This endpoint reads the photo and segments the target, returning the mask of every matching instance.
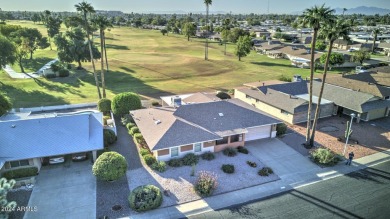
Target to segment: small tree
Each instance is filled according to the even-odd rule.
[[[251,40],[249,36],[240,36],[237,42],[237,46],[235,51],[235,55],[239,58],[239,61],[241,61],[241,57],[245,57],[246,56],[250,53],[251,45]]]
[[[361,64],[359,65],[362,65],[364,60],[370,59],[371,57],[368,51],[361,50],[353,52],[351,59],[353,62],[357,62]]]
[[[116,152],[106,152],[104,153],[98,157],[92,168],[93,173],[98,179],[108,181],[116,180],[122,177],[126,174],[127,168],[127,162],[125,158],[120,154]]]
[[[12,104],[11,103],[7,97],[0,93],[0,116],[4,115],[8,111],[12,108]]]
[[[325,50],[326,48],[326,43],[325,45],[324,41],[317,41],[315,45],[315,49],[318,50]]]
[[[127,93],[122,93],[115,96],[112,101],[111,106],[112,112],[116,115],[122,116],[129,113],[130,110],[134,110],[139,109],[142,107],[140,98],[137,94],[130,92],[125,92]]]
[[[103,98],[99,100],[97,106],[98,104],[98,110],[101,112],[106,113],[110,111],[111,109],[111,100],[104,98]]]
[[[163,29],[160,31],[165,37],[165,34],[169,35],[168,34],[168,33],[167,29]]]
[[[191,22],[188,22],[184,24],[182,31],[185,36],[186,36],[188,41],[189,41],[190,37],[195,36],[196,34],[196,26],[195,24]]]
[[[329,61],[329,65],[332,66],[337,65],[341,65],[345,62],[344,57],[341,53],[332,53],[330,56]],[[328,55],[324,53],[320,58],[320,62],[321,64],[325,64],[326,62],[327,56]]]
[[[8,64],[14,64],[14,63],[16,60],[16,49],[13,43],[6,38],[0,35],[0,67],[3,67]]]
[[[9,202],[8,203],[7,197],[7,193],[13,188],[15,184],[15,180],[11,179],[13,180],[6,181],[8,180],[5,178],[1,178],[0,181],[0,208],[3,209],[7,209],[5,210],[1,210],[0,213],[0,218],[8,218],[8,215],[9,211],[7,211],[8,209],[12,210],[16,208],[17,204],[15,201]]]

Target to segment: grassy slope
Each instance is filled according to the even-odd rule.
[[[107,35],[107,42],[110,71],[106,76],[106,82],[109,99],[119,92],[133,91],[146,96],[157,97],[162,94],[194,92],[198,91],[228,89],[241,85],[245,82],[274,79],[283,74],[290,77],[294,74],[299,74],[305,77],[309,75],[309,70],[292,67],[289,60],[280,59],[276,60],[252,52],[248,57],[243,58],[240,63],[233,54],[234,45],[228,45],[228,56],[223,55],[224,46],[214,43],[210,45],[209,54],[209,61],[204,61],[204,44],[199,40],[187,41],[185,37],[176,35],[163,36],[159,31],[144,30],[121,27],[112,29]],[[6,92],[13,102],[15,107],[24,107],[72,103],[93,102],[97,101],[96,89],[92,75],[78,70],[68,78],[60,78],[49,80],[44,79],[34,80],[17,80],[11,79],[4,73],[0,73],[0,90]],[[55,52],[47,49],[35,52],[34,57],[39,58],[55,58]],[[46,31],[43,25],[35,25],[30,22],[10,22],[31,27],[38,27],[45,36]],[[92,70],[91,63],[84,63],[85,68]],[[96,65],[100,70],[100,61]]]

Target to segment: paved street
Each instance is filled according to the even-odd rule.
[[[208,218],[272,218],[390,218],[390,160],[378,165],[339,177],[295,189],[288,192],[252,202],[202,214],[189,217],[193,219]]]

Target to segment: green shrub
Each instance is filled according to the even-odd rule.
[[[7,180],[21,178],[33,176],[36,176],[38,173],[38,168],[36,167],[22,167],[24,168],[20,168],[12,170],[7,171],[2,173],[2,177],[6,178]]]
[[[228,164],[223,164],[221,168],[224,173],[226,173],[230,174],[234,173],[235,170],[234,165]]]
[[[227,148],[223,150],[223,154],[227,156],[232,157],[236,156],[236,150],[232,148]]]
[[[72,69],[72,65],[68,63],[66,67],[69,71],[70,70]]]
[[[237,150],[239,153],[248,154],[249,152],[245,147],[241,146],[237,147]]]
[[[210,172],[206,171],[200,171],[197,179],[194,185],[194,188],[197,193],[202,196],[210,196],[214,192],[218,185],[217,179],[218,179],[215,173]]]
[[[162,173],[163,172],[166,170],[166,163],[164,161],[161,161],[153,163],[151,167],[152,169]]]
[[[320,148],[316,149],[311,152],[311,156],[314,161],[315,162],[322,165],[328,166],[332,166],[337,164],[340,159],[339,158],[335,153],[326,148]]]
[[[116,142],[117,138],[114,131],[110,129],[104,129],[103,131],[104,137],[103,135],[104,142],[104,146],[107,147],[112,144]]]
[[[221,92],[221,91],[217,93],[216,96],[221,99],[231,99],[231,97],[228,93],[224,92]]]
[[[141,133],[140,132],[138,127],[133,127],[129,130],[129,134],[133,136],[137,133]]]
[[[99,100],[97,104],[98,108],[99,111],[105,113],[110,111],[111,109],[111,100],[110,100],[106,98],[103,98]]]
[[[206,152],[201,155],[201,156],[203,160],[208,160],[209,161],[215,159],[215,155],[211,152]]]
[[[65,69],[61,69],[57,72],[59,73],[59,77],[68,77],[70,74],[69,70]]]
[[[197,156],[193,153],[188,153],[190,154],[186,154],[182,159],[184,165],[189,166],[194,165],[192,164],[197,164],[199,159],[198,156]]]
[[[175,167],[179,167],[183,166],[183,162],[182,159],[178,158],[174,158],[172,159],[167,162],[168,166]]]
[[[111,108],[114,114],[117,115],[122,116],[126,114],[129,114],[129,111],[132,110],[140,109],[142,106],[140,98],[137,94],[130,92],[125,92],[127,93],[122,93],[117,95],[113,98]]]
[[[149,150],[144,148],[141,148],[139,153],[141,153],[139,154],[143,157],[145,155],[151,154]]]
[[[276,128],[277,134],[276,132],[277,136],[279,136],[285,134],[287,130],[287,125],[283,123],[279,123],[281,124],[277,124]]]
[[[159,188],[153,185],[143,185],[145,186],[140,186],[134,189],[130,194],[128,199],[129,201],[130,206],[133,210],[138,212],[142,212],[158,208],[162,203],[163,199],[162,194]]]
[[[133,137],[134,142],[140,144],[144,142],[144,139],[142,134],[140,133],[135,133]]]
[[[126,174],[127,168],[127,162],[125,158],[120,154],[116,152],[106,152],[104,153],[98,157],[93,165],[92,170],[93,173],[98,179],[107,181],[116,180],[122,177]]]
[[[160,105],[159,101],[155,100],[153,100],[152,102],[151,100],[151,105],[154,106],[159,106]]]
[[[152,166],[153,164],[157,162],[156,158],[152,155],[151,154],[147,154],[143,156],[143,158],[145,162],[148,166]]]
[[[126,129],[127,127],[128,131],[132,130],[130,129],[136,126],[134,123],[129,122],[129,123],[126,124]]]
[[[258,171],[258,174],[261,176],[267,176],[271,174],[273,174],[273,170],[269,167],[264,167]]]
[[[280,75],[278,78],[278,80],[287,82],[291,82],[292,81],[291,77],[289,77],[285,75]]]
[[[52,65],[51,63],[51,68],[53,72],[57,72],[62,68],[60,66],[54,63]]]
[[[12,109],[12,105],[10,101],[6,96],[1,93],[0,94],[0,116],[4,115],[6,113],[10,110]]]
[[[256,163],[251,161],[247,161],[246,163],[251,167],[255,168],[256,166],[257,168],[257,164]]]
[[[125,126],[129,123],[134,123],[134,119],[130,116],[132,115],[127,114],[125,116],[124,114],[121,118],[121,122],[123,126]]]

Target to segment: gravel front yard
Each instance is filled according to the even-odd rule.
[[[210,161],[200,159],[195,169],[195,176],[191,176],[192,166],[172,167],[167,166],[167,170],[163,173],[159,173],[152,170],[148,167],[128,171],[127,174],[130,190],[142,185],[151,184],[158,186],[162,191],[166,189],[170,191],[170,197],[164,196],[162,207],[172,206],[200,199],[202,198],[194,192],[193,185],[197,178],[197,171],[207,171],[214,172],[218,177],[218,186],[213,195],[224,193],[249,187],[273,181],[280,179],[275,173],[267,177],[260,176],[257,172],[264,166],[259,160],[250,154],[237,153],[236,157],[227,157],[220,152],[215,154],[215,159]],[[233,164],[235,167],[235,172],[232,174],[227,174],[222,171],[220,167],[224,164]],[[252,169],[245,161],[253,161],[257,163],[257,167]]]
[[[28,204],[32,191],[32,189],[28,189],[20,188],[19,189],[11,190],[7,195],[7,199],[9,202],[12,201],[16,201],[18,207],[31,207],[33,208],[35,206],[28,206]],[[23,218],[25,213],[26,212],[22,210],[19,210],[12,212],[9,214],[9,218],[12,219],[16,219]]]

